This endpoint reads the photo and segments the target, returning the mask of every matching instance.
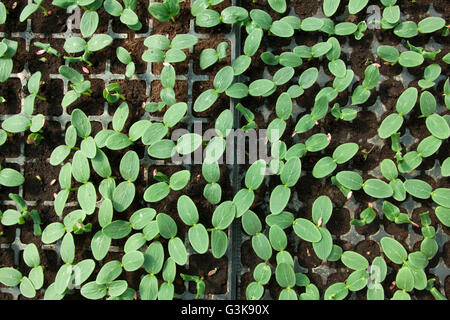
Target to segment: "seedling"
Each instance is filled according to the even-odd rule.
[[[216,11],[210,9],[206,9],[200,12],[196,17],[195,22],[197,26],[207,28],[211,28],[216,26],[222,23],[229,24],[234,24],[243,21],[248,18],[248,11],[242,7],[234,6],[230,6],[222,10],[220,14]]]
[[[205,285],[204,278],[199,276],[192,275],[188,275],[181,273],[180,274],[181,278],[186,281],[192,281],[196,283],[196,297],[194,298],[198,299],[202,297],[200,296],[203,296],[205,291]]]
[[[435,81],[439,76],[441,73],[441,67],[437,64],[432,64],[425,68],[424,73],[424,78],[420,80],[419,81],[418,83],[422,90],[425,90],[430,88],[434,86],[435,85]]]
[[[122,47],[118,47],[116,51],[117,58],[118,58],[120,62],[126,65],[126,69],[125,76],[129,78],[130,78],[134,75],[135,71],[135,64],[132,60],[130,53],[124,48]]]
[[[34,103],[36,98],[40,99],[42,101],[46,101],[46,98],[43,97],[38,95],[41,83],[41,72],[39,71],[32,75],[28,81],[28,90],[31,94],[25,98],[24,105],[24,112],[29,115],[32,115],[34,112]]]
[[[73,103],[83,95],[90,96],[92,92],[90,88],[91,84],[89,80],[85,80],[83,76],[77,71],[67,66],[64,65],[59,68],[59,73],[71,82],[70,86],[72,89],[67,92],[62,101],[62,105],[64,108],[67,107]]]
[[[430,59],[434,60],[437,54],[438,54],[442,51],[440,49],[433,51],[429,51],[423,50],[425,49],[421,47],[417,47],[413,45],[408,41],[407,40],[407,44],[411,51],[413,51],[419,53],[426,59]]]
[[[80,53],[81,51],[82,55],[78,57],[63,56],[65,57],[63,58],[70,62],[84,62],[91,66],[93,65],[88,59],[92,53],[99,51],[107,47],[112,44],[113,40],[111,36],[104,34],[94,34],[90,40],[86,42],[83,38],[79,37],[71,37],[67,39],[64,45],[64,49],[71,54]]]
[[[337,165],[342,164],[351,160],[358,150],[359,146],[355,143],[347,143],[341,145],[337,147],[333,153],[332,157],[325,157],[319,160],[315,165],[313,169],[313,176],[318,179],[323,178],[327,176],[333,172],[337,167]]]
[[[41,5],[41,4],[43,0],[33,0],[33,1],[25,6],[20,15],[19,20],[20,22],[24,22],[27,19],[35,12],[39,9],[41,9],[45,17],[46,16],[50,13]]]
[[[426,255],[420,251],[417,251],[409,254],[399,242],[392,238],[386,237],[381,239],[381,245],[384,255],[394,263],[402,266],[397,273],[395,281],[397,287],[401,290],[398,290],[394,293],[393,300],[400,299],[405,299],[409,300],[410,296],[408,292],[411,292],[413,289],[422,290],[427,287],[427,279],[424,270],[428,263],[428,260]]]
[[[246,132],[251,129],[257,129],[258,127],[255,121],[254,120],[255,116],[254,115],[250,110],[246,108],[240,103],[236,106],[236,110],[237,110],[242,113],[247,122],[247,124],[242,127],[242,129],[245,133]]]
[[[363,81],[361,85],[357,86],[353,92],[352,97],[352,105],[356,105],[365,103],[370,97],[370,91],[375,88],[378,83],[380,78],[380,74],[379,69],[376,65],[372,64],[366,68],[365,72],[365,76]]]
[[[52,48],[50,44],[39,42],[37,41],[32,44],[35,46],[42,49],[44,51],[39,51],[35,54],[40,55],[46,53],[47,53],[60,57],[61,55],[56,49]]]
[[[122,95],[122,91],[120,87],[120,84],[116,83],[109,83],[103,91],[103,96],[108,102],[109,103],[114,103],[118,101],[119,99],[123,100],[127,99]]]
[[[137,0],[127,0],[123,1],[125,6],[125,8],[116,0],[105,0],[103,5],[106,11],[111,15],[116,17],[120,17],[120,21],[133,31],[138,31],[142,28],[142,24],[139,20],[138,16],[135,12],[137,7]]]
[[[153,35],[145,39],[144,43],[149,49],[143,53],[142,58],[145,62],[151,62],[155,63],[158,62],[175,63],[184,61],[186,58],[186,54],[181,50],[184,50],[192,47],[198,42],[198,38],[192,35],[186,34],[178,34],[171,41],[166,37],[162,35]]]
[[[184,1],[182,0],[165,0],[161,3],[155,2],[151,3],[148,9],[148,10],[152,16],[160,21],[164,21],[163,22],[171,20],[174,24],[175,22],[175,17],[179,14],[180,10],[180,8],[179,3]]]
[[[30,217],[33,222],[33,232],[35,236],[39,236],[43,233],[40,226],[42,223],[39,214],[37,210],[33,210],[29,211],[26,203],[22,197],[16,194],[10,193],[8,197],[16,203],[17,210],[9,209],[4,212],[1,219],[1,223],[6,226],[11,226],[16,224],[21,225],[25,224],[27,219]],[[0,177],[3,177],[2,172],[7,169],[3,169],[0,173]],[[12,175],[11,178],[15,178]]]
[[[373,222],[376,216],[376,213],[373,208],[369,206],[360,213],[360,219],[353,219],[350,221],[350,225],[359,226],[359,227],[364,226]]]
[[[0,44],[0,82],[5,82],[10,76],[13,69],[13,62],[12,57],[16,54],[18,46],[18,42],[10,40],[4,38]]]
[[[196,1],[192,4],[191,11],[192,16],[196,17],[198,15],[203,11],[219,4],[223,2],[225,0],[199,0],[197,1]]]
[[[213,65],[217,62],[220,62],[227,57],[227,50],[229,46],[227,42],[222,42],[218,44],[217,49],[211,49],[213,48],[205,49],[203,50],[200,55],[200,66],[202,70],[204,70]]]

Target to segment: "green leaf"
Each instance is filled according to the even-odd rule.
[[[75,256],[75,245],[73,237],[71,233],[66,233],[64,237],[63,238],[61,245],[60,250],[61,257],[64,262],[68,264],[72,264]]]
[[[441,116],[435,113],[426,118],[426,125],[429,132],[434,136],[439,139],[444,140],[450,137],[450,128],[446,120]]]
[[[445,26],[445,21],[443,18],[439,17],[428,17],[424,19],[423,19],[419,22],[417,27],[419,32],[422,33],[432,33],[441,29]]]
[[[184,155],[192,153],[200,147],[202,143],[202,138],[199,134],[193,133],[187,133],[189,134],[185,134],[178,139],[176,149],[179,154]]]
[[[312,211],[312,218],[314,222],[314,223],[318,224],[319,219],[322,218],[322,225],[326,225],[326,224],[329,220],[332,214],[333,206],[331,201],[328,196],[322,195],[324,196],[320,196],[313,202]]]
[[[181,239],[177,237],[176,237],[169,240],[168,247],[169,255],[172,257],[176,264],[181,265],[185,265],[187,262],[187,254],[186,249]]]
[[[159,232],[162,237],[168,239],[175,237],[177,233],[177,226],[174,220],[168,215],[164,213],[159,213],[156,218],[158,225]]]
[[[228,239],[226,233],[221,230],[216,230],[216,229],[211,231],[211,250],[214,257],[214,258],[218,259],[224,256],[226,252],[228,245]]]
[[[114,39],[110,36],[105,34],[94,34],[92,38],[88,41],[87,46],[89,51],[94,52],[101,50],[108,46],[112,44],[113,40]]]
[[[26,264],[31,268],[32,268],[36,267],[40,265],[40,258],[38,250],[35,244],[33,243],[29,243],[25,248],[23,254],[23,258]]]
[[[403,264],[403,263],[407,258],[407,253],[403,246],[397,241],[395,239],[387,237],[383,237],[380,242],[384,254],[393,262],[397,264]]]
[[[65,233],[65,227],[62,223],[58,222],[55,222],[50,224],[43,230],[42,237],[42,241],[44,244],[48,244],[53,243],[60,239]]]
[[[130,251],[123,256],[122,259],[123,268],[127,271],[129,272],[134,271],[140,268],[144,263],[144,255],[139,251]]]
[[[253,191],[244,188],[237,192],[234,197],[233,200],[236,206],[236,217],[238,218],[242,216],[250,207],[253,204],[255,196]]]
[[[391,187],[385,182],[381,180],[377,179],[369,179],[364,182],[363,188],[366,194],[375,198],[388,198],[392,196],[393,195],[393,191]]]
[[[412,291],[414,287],[414,278],[410,268],[406,267],[402,267],[397,273],[396,278],[396,284],[398,288],[408,291]]]
[[[296,185],[297,182],[300,177],[301,171],[301,163],[299,158],[292,158],[287,161],[282,169],[280,174],[280,178],[283,184],[288,187],[292,187]]]
[[[176,150],[176,148],[175,143],[171,140],[167,139],[163,139],[154,143],[148,150],[149,155],[154,158],[159,159],[166,159],[171,157],[175,154]]]
[[[253,96],[262,96],[266,94],[272,90],[275,86],[275,84],[273,81],[266,79],[260,79],[253,81],[249,86],[249,94]]]
[[[84,38],[88,38],[92,36],[95,32],[98,26],[99,22],[99,17],[97,12],[89,10],[84,13],[81,19],[80,26],[80,30]]]
[[[252,237],[252,247],[258,257],[264,260],[269,260],[272,255],[272,248],[270,243],[266,236],[262,233],[259,233]]]
[[[322,239],[322,235],[318,227],[316,226],[310,221],[306,219],[302,218],[297,218],[293,223],[293,228],[295,233],[302,239],[309,242],[318,242]]]
[[[122,272],[122,264],[120,261],[116,260],[112,260],[104,264],[97,275],[95,282],[100,285],[103,285],[108,284],[115,280],[118,276],[119,277]]]
[[[338,282],[333,284],[327,288],[324,294],[324,299],[327,300],[343,300],[348,294],[348,290],[345,283],[341,282]]]
[[[23,184],[25,180],[24,176],[22,174],[15,170],[10,168],[5,168],[1,170],[0,171],[0,185],[2,185],[6,187],[15,187]]]
[[[404,67],[410,68],[415,67],[416,67],[422,64],[424,60],[424,57],[420,54],[416,52],[412,51],[406,51],[401,53],[399,59],[399,63]]]
[[[103,228],[103,230],[104,234],[112,239],[120,239],[126,237],[131,231],[131,227],[129,222],[124,220],[115,220]]]
[[[209,238],[208,233],[205,227],[201,224],[195,224],[195,225],[190,228],[189,227],[188,235],[189,241],[196,252],[200,254],[204,254],[208,249],[209,245]]]
[[[277,214],[281,213],[286,206],[289,201],[291,194],[291,190],[287,187],[283,185],[279,185],[275,187],[270,196],[270,202],[269,204],[271,213],[273,214]]]
[[[384,139],[388,138],[395,133],[400,129],[403,123],[403,117],[396,113],[392,113],[383,120],[379,128],[378,129],[378,134],[380,138]]]
[[[407,192],[413,196],[420,199],[426,199],[430,198],[430,195],[432,191],[433,191],[431,186],[427,183],[426,182],[419,179],[409,179],[405,181],[404,185]]]
[[[81,288],[80,292],[82,296],[88,299],[95,300],[97,300],[103,298],[107,293],[107,289],[106,285],[102,284],[98,284],[94,281],[92,281],[87,283]]]
[[[314,177],[318,179],[323,178],[327,176],[333,172],[337,167],[337,165],[333,158],[329,157],[323,157],[314,165],[312,173]]]
[[[29,129],[31,125],[31,123],[29,119],[24,116],[20,115],[14,115],[10,117],[9,117],[5,120],[4,120],[2,124],[2,128],[6,131],[12,133],[18,133],[23,132]]]
[[[361,189],[363,184],[363,180],[361,176],[357,173],[352,171],[340,171],[336,176],[336,180],[342,185],[347,188],[351,190],[355,190],[357,191]]]
[[[164,182],[160,182],[152,185],[148,188],[146,190],[144,194],[144,200],[147,202],[157,202],[165,198],[170,192],[170,188],[168,184]]]
[[[253,211],[249,210],[242,215],[242,227],[245,232],[249,235],[253,236],[254,235],[261,232],[262,228],[261,222],[260,221],[258,217]]]
[[[151,273],[156,274],[160,272],[163,266],[164,262],[164,251],[163,247],[161,243],[157,241],[153,241],[148,247],[144,255],[144,267],[147,272]]]
[[[185,195],[183,195],[178,198],[177,204],[177,208],[179,215],[181,219],[186,225],[191,226],[197,223],[199,218],[198,212],[197,208],[191,198]]]
[[[349,268],[355,270],[364,270],[368,268],[369,264],[366,258],[365,258],[360,254],[356,252],[352,251],[346,251],[342,254],[341,259],[342,263]]]
[[[202,112],[207,110],[208,109],[215,103],[219,96],[215,89],[208,89],[200,94],[197,98],[194,103],[194,111],[197,112]]]
[[[332,237],[329,231],[323,227],[319,227],[319,230],[322,236],[321,240],[317,242],[313,242],[313,247],[314,251],[318,258],[323,260],[327,260],[331,253],[333,248],[333,244]]]
[[[282,228],[276,225],[274,225],[270,227],[269,234],[269,239],[273,249],[277,251],[282,251],[286,248],[287,244],[287,238]]]
[[[323,11],[326,17],[330,17],[335,14],[339,6],[340,2],[340,0],[324,0],[323,3]]]
[[[97,261],[101,261],[106,255],[107,254],[111,244],[111,238],[106,235],[100,230],[94,235],[91,241],[91,249],[94,257]]]
[[[382,45],[377,48],[377,53],[379,57],[385,61],[392,63],[396,63],[398,60],[400,55],[397,49],[393,47],[385,45]]]
[[[306,150],[309,152],[315,152],[320,151],[326,148],[329,144],[328,138],[326,134],[321,133],[317,133],[308,138],[305,142]]]
[[[0,282],[6,286],[13,287],[17,286],[20,282],[22,278],[22,276],[21,272],[13,268],[9,267],[2,267],[4,268],[0,268]]]
[[[27,298],[34,298],[36,294],[36,291],[33,285],[33,284],[29,278],[24,276],[21,280],[20,285],[20,291],[23,296]]]
[[[233,202],[229,201],[224,201],[226,202],[221,203],[214,211],[212,218],[212,225],[217,228],[221,230],[227,229],[229,225],[230,226],[234,219],[236,215],[236,206]]]
[[[448,188],[438,188],[433,191],[431,195],[433,200],[433,201],[442,206],[448,208],[450,208],[450,189]]]
[[[417,101],[418,95],[418,91],[415,87],[411,87],[403,91],[403,92],[398,99],[396,104],[396,108],[397,112],[401,115],[405,115],[409,113],[415,105]]]
[[[182,170],[175,173],[170,177],[169,186],[172,190],[176,190],[177,191],[183,189],[188,183],[190,179],[190,172],[187,170]]]
[[[332,157],[334,161],[338,164],[342,164],[350,160],[356,154],[359,149],[359,148],[358,144],[354,143],[345,143],[338,146],[333,153]]]

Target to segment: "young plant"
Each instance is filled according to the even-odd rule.
[[[171,20],[175,24],[175,17],[180,13],[180,7],[179,3],[184,1],[182,0],[163,0],[163,3],[154,2],[150,4],[148,10],[153,17],[163,22]]]
[[[246,20],[248,17],[248,11],[242,7],[234,6],[230,6],[222,10],[220,14],[216,11],[210,9],[206,9],[200,12],[195,18],[195,22],[197,26],[207,28],[211,28],[216,26],[222,23],[227,24],[234,24]]]
[[[182,50],[188,49],[194,46],[198,42],[198,38],[192,35],[186,34],[178,34],[170,41],[166,36],[160,35],[152,35],[145,39],[144,44],[147,48],[150,48],[143,53],[142,58],[145,62],[154,63],[160,62],[171,63],[183,62],[186,58],[186,54]]]
[[[385,6],[382,17],[385,23],[392,25],[396,25],[400,20],[400,7],[396,4],[397,0],[381,0],[381,3]]]
[[[187,170],[182,170],[173,174],[170,179],[165,175],[164,180],[156,183],[147,188],[144,194],[144,201],[152,203],[160,201],[166,197],[170,192],[171,189],[177,191],[183,189],[188,183],[190,179],[190,172]]]
[[[40,226],[42,223],[39,214],[37,210],[31,210],[30,212],[26,203],[22,197],[16,194],[10,193],[8,197],[16,203],[17,210],[9,209],[4,212],[1,218],[1,223],[6,226],[11,226],[16,224],[21,225],[25,224],[27,219],[30,218],[33,222],[33,232],[35,236],[39,236],[43,233]],[[1,176],[2,171],[0,175]]]
[[[106,99],[108,103],[114,103],[118,101],[119,101],[119,99],[123,100],[127,99],[122,95],[122,91],[119,83],[111,83],[107,85],[103,91],[103,97]]]
[[[401,127],[404,121],[403,117],[409,113],[415,105],[417,101],[418,95],[418,91],[415,87],[410,87],[403,92],[399,97],[396,103],[396,109],[397,113],[392,113],[387,116],[382,122],[378,130],[378,134],[380,138],[384,139],[388,138],[398,131]]]
[[[225,0],[198,0],[194,2],[191,7],[191,12],[192,16],[196,17],[199,14],[206,9],[208,9],[219,4],[223,2]]]
[[[220,94],[225,92],[231,85],[234,79],[234,69],[230,66],[226,66],[219,70],[215,76],[213,84],[214,89],[209,89],[201,93],[196,99],[193,107],[195,112],[202,112],[208,110],[218,99]]]
[[[30,95],[25,98],[24,105],[24,112],[29,115],[32,115],[34,112],[34,103],[36,98],[40,99],[42,101],[46,101],[46,98],[43,97],[38,95],[41,83],[41,72],[39,71],[32,75],[28,81],[27,86],[30,93]]]
[[[360,254],[356,252],[352,251],[345,251],[341,256],[341,260],[344,265],[350,269],[354,270],[348,277],[345,282],[338,282],[332,285],[327,288],[324,294],[324,300],[342,300],[348,295],[349,291],[355,292],[363,289],[367,284],[370,276],[368,271],[369,265],[369,261]]]
[[[258,126],[254,120],[255,118],[254,113],[240,103],[238,103],[235,108],[237,110],[243,115],[247,122],[241,129],[245,132],[246,132],[251,129],[256,129],[259,127]]]
[[[21,272],[11,267],[4,267],[0,269],[0,283],[6,286],[10,287],[14,287],[19,286],[20,294],[27,298],[34,298],[36,295],[36,290],[40,289],[38,281],[40,280],[37,275],[33,275],[34,283],[28,276],[23,276]],[[39,288],[35,288],[34,281],[36,285]]]
[[[3,121],[2,126],[3,129],[10,134],[25,132],[28,130],[32,131],[27,138],[27,144],[32,144],[38,145],[42,139],[42,129],[45,123],[45,119],[44,115],[40,114],[36,115],[31,118],[18,114],[10,117]]]
[[[430,88],[434,86],[435,84],[435,80],[440,76],[442,68],[437,64],[432,64],[425,68],[424,73],[424,78],[420,80],[419,81],[418,83],[422,90],[425,90]]]
[[[98,27],[99,21],[99,16],[97,11],[103,5],[103,0],[53,0],[52,4],[56,6],[64,9],[68,9],[69,7],[78,6],[83,8],[84,12],[82,17],[80,21],[80,30],[83,36],[83,37],[87,38],[93,35]]]
[[[94,34],[91,39],[86,42],[83,38],[79,37],[71,37],[66,40],[64,46],[65,51],[71,54],[82,53],[82,55],[77,57],[65,56],[64,57],[67,61],[72,62],[84,62],[91,66],[93,65],[88,59],[92,53],[99,51],[107,47],[112,44],[113,38],[106,34]]]
[[[220,179],[220,171],[219,166],[217,162],[208,163],[203,161],[202,168],[202,174],[205,179],[208,183],[204,188],[203,195],[210,203],[215,205],[219,203],[221,199],[222,195],[222,188],[218,182]]]
[[[327,156],[321,159],[315,164],[312,172],[314,177],[319,179],[327,176],[333,172],[337,167],[338,164],[342,164],[347,162],[352,159],[354,155],[358,152],[359,146],[355,143],[346,143],[337,147],[333,153],[332,157]]]
[[[202,70],[204,70],[213,65],[217,62],[220,62],[227,57],[228,42],[222,42],[218,44],[217,49],[210,48],[206,49],[203,50],[200,55],[200,66]]]
[[[409,216],[405,213],[401,213],[399,208],[390,202],[385,200],[383,203],[382,208],[384,215],[388,220],[396,223],[397,224],[409,223],[415,225],[413,226],[418,226],[410,220]]]
[[[410,50],[418,53],[422,55],[425,59],[429,59],[434,60],[438,53],[439,54],[441,51],[441,49],[438,49],[434,51],[427,51],[422,47],[417,47],[413,45],[408,41],[407,40],[407,44]]]
[[[384,255],[395,264],[401,265],[401,268],[397,272],[395,281],[396,285],[399,289],[394,294],[392,300],[410,300],[410,296],[409,294],[413,289],[420,290],[424,290],[427,286],[427,278],[424,269],[428,264],[428,260],[426,255],[420,251],[413,252],[408,254],[402,245],[395,239],[387,237],[383,237],[380,242]]]
[[[436,232],[435,228],[431,224],[431,219],[427,210],[419,215],[421,222],[421,232],[424,238],[420,245],[420,251],[426,256],[429,261],[435,256],[439,249],[438,244],[436,240]]]
[[[382,175],[389,181],[389,184],[393,191],[393,198],[398,201],[403,202],[406,198],[406,192],[405,185],[403,181],[399,179],[397,167],[393,161],[389,159],[384,159],[381,163],[380,167]]]
[[[394,65],[398,63],[402,66],[408,68],[416,67],[421,65],[424,61],[424,55],[418,52],[414,51],[405,51],[400,54],[396,48],[389,46],[382,45],[378,47],[377,52],[378,56],[383,60],[392,65]]]
[[[0,44],[0,82],[4,82],[9,79],[13,69],[13,61],[12,57],[16,54],[18,46],[18,42],[4,38]]]
[[[198,299],[202,297],[200,296],[203,296],[205,291],[205,285],[204,278],[199,276],[192,275],[188,275],[181,273],[180,274],[181,278],[186,281],[191,281],[195,282],[196,286],[196,297],[194,298]]]
[[[70,86],[72,89],[67,92],[62,101],[62,106],[65,108],[73,103],[83,95],[90,96],[92,92],[90,88],[91,84],[89,80],[85,80],[83,76],[77,71],[67,66],[63,65],[59,69],[59,73],[71,82]]]
[[[370,205],[360,213],[360,219],[357,219],[355,218],[350,221],[350,225],[359,226],[359,227],[364,226],[373,222],[377,214],[373,208]]]
[[[125,76],[129,78],[130,78],[134,75],[135,71],[135,64],[132,60],[130,53],[124,48],[120,46],[121,47],[118,47],[116,51],[116,55],[119,61],[124,64],[126,65],[126,69]]]
[[[380,75],[379,68],[375,64],[371,64],[366,68],[365,72],[365,76],[363,81],[361,85],[357,86],[353,92],[352,97],[352,105],[356,105],[365,103],[369,98],[371,94],[371,90],[376,87],[380,79]]]
[[[121,23],[125,24],[130,29],[134,31],[138,31],[142,28],[142,24],[139,19],[135,11],[136,11],[138,0],[127,0],[123,1],[125,6],[125,8],[116,0],[105,0],[103,5],[106,11],[111,15],[116,17],[120,17]]]
[[[331,109],[330,112],[335,118],[336,121],[341,120],[346,121],[350,121],[354,120],[357,116],[357,110],[356,110],[349,108],[340,108],[339,104],[335,103]]]
[[[33,43],[33,45],[43,50],[44,51],[39,52],[39,50],[36,54],[40,55],[44,53],[44,52],[47,53],[60,57],[61,55],[56,49],[52,48],[50,44],[36,41],[36,42]]]
[[[41,5],[41,4],[43,0],[32,0],[31,3],[27,4],[22,11],[20,15],[19,20],[20,22],[24,22],[27,19],[35,12],[39,9],[41,9],[45,17],[46,16],[50,13]]]

